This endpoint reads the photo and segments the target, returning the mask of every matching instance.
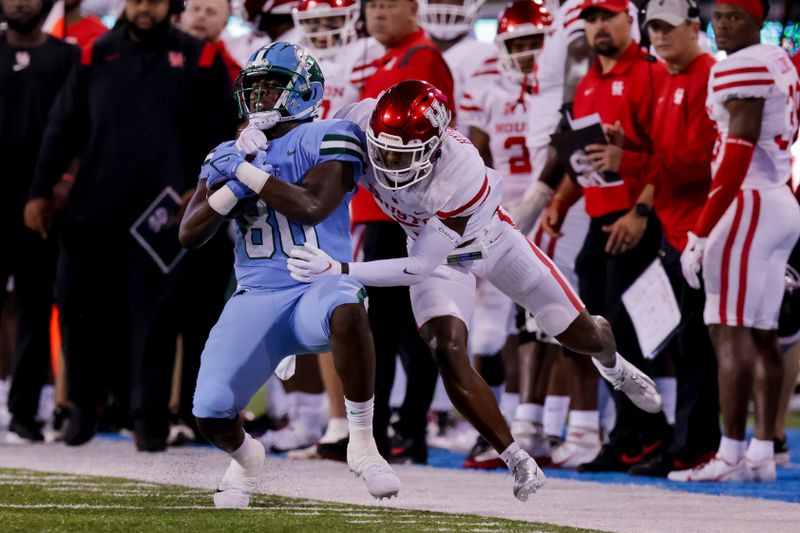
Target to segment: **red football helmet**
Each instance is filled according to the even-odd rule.
[[[386,188],[394,190],[405,188],[428,177],[432,172],[435,159],[451,119],[447,97],[431,83],[418,80],[405,80],[383,92],[379,97],[371,117],[367,133],[368,154],[378,183]]]
[[[295,26],[302,37],[302,45],[307,48],[316,59],[330,58],[356,40],[357,36],[356,24],[360,13],[360,5],[358,0],[301,0],[292,12]]]
[[[504,74],[521,83],[526,76],[533,72],[535,62],[542,49],[545,35],[553,31],[553,16],[546,6],[544,0],[516,0],[505,7],[498,20],[498,30],[495,40],[498,50],[500,68]],[[523,42],[517,41],[522,49],[511,49],[511,41],[520,38],[530,38]]]

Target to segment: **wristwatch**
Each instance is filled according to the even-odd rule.
[[[635,212],[639,215],[643,217],[649,217],[652,211],[652,207],[645,203],[637,203],[634,208]]]

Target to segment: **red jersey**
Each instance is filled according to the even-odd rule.
[[[583,191],[587,213],[592,217],[598,217],[612,212],[631,209],[645,184],[648,161],[651,151],[650,135],[655,92],[661,85],[668,74],[664,65],[640,50],[637,42],[633,41],[610,71],[604,74],[597,57],[587,74],[578,85],[573,105],[574,118],[578,118],[595,113],[599,114],[603,123],[612,124],[620,120],[626,137],[623,155],[619,170],[622,180],[618,185],[600,187],[586,187]]]
[[[64,40],[81,48],[83,48],[108,30],[99,18],[93,15],[89,15],[82,18],[76,23],[66,27],[64,33]],[[55,28],[64,28],[65,22],[63,18],[56,22]]]
[[[404,80],[417,79],[430,82],[438,88],[447,96],[451,113],[455,116],[455,106],[453,77],[442,55],[429,39],[425,37],[424,33],[421,29],[402,39],[383,56],[371,64],[377,69],[366,81],[361,92],[361,98],[377,98],[381,92]],[[357,223],[392,220],[378,207],[371,194],[360,187],[351,204],[352,222]]]
[[[653,154],[650,161],[649,181],[655,186],[654,208],[662,224],[664,236],[669,244],[681,252],[688,241],[686,234],[695,227],[704,206],[711,182],[711,164],[717,129],[705,110],[709,73],[715,61],[709,54],[702,54],[678,74],[670,75],[659,85],[652,121]]]

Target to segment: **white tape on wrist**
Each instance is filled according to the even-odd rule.
[[[249,163],[248,161],[238,166],[235,173],[239,181],[258,194],[262,189],[270,176],[269,174]]]
[[[226,184],[208,198],[208,205],[216,212],[224,216],[229,214],[238,203],[238,199],[230,188]]]

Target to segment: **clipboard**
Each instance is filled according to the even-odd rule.
[[[600,173],[593,169],[588,160],[585,147],[591,144],[608,144],[608,140],[601,124],[599,114],[594,114],[575,120],[568,116],[568,122],[571,129],[567,131],[551,134],[551,144],[556,151],[559,161],[566,169],[571,178],[583,187],[607,187],[620,185],[623,179],[617,172],[608,172]]]

